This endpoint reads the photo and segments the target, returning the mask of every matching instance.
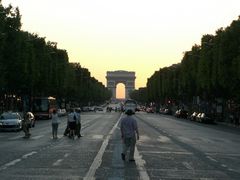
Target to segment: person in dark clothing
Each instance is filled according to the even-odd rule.
[[[33,114],[31,112],[27,112],[24,116],[23,123],[23,130],[25,134],[24,138],[29,138],[31,136],[30,129],[32,125],[32,122],[34,118]]]
[[[75,113],[74,109],[71,109],[69,114],[68,115],[68,124],[70,132],[69,133],[69,137],[73,139],[74,139],[75,135],[76,126],[77,116],[76,111]]]
[[[81,112],[80,108],[77,108],[76,111],[76,117],[77,115],[76,124],[76,136],[78,136],[78,138],[82,137],[81,132]]]
[[[137,124],[136,119],[135,120],[132,116],[133,112],[131,109],[128,109],[126,112],[127,116],[122,118],[120,127],[121,131],[121,136],[123,143],[123,151],[121,155],[122,159],[123,160],[125,161],[128,150],[129,149],[130,149],[129,156],[129,161],[135,161],[134,158],[134,154],[136,142],[136,139],[139,140],[139,133]]]

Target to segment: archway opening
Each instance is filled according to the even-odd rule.
[[[122,83],[118,83],[116,89],[116,98],[119,99],[125,99],[125,85]]]

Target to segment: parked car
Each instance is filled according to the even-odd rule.
[[[90,106],[89,109],[89,111],[93,111],[91,112],[95,111],[95,106]]]
[[[95,111],[103,111],[103,108],[99,106],[96,106],[95,109]]]
[[[201,122],[201,114],[203,113],[198,113],[196,117],[196,121],[199,122]]]
[[[172,115],[172,113],[171,109],[167,108],[166,107],[163,113],[163,114],[168,115]]]
[[[151,107],[147,107],[146,110],[147,113],[154,113],[154,109]]]
[[[185,120],[188,116],[188,111],[181,109],[177,110],[175,113],[175,117],[180,118],[185,118]]]
[[[160,114],[164,114],[165,108],[160,108],[159,111]]]
[[[197,112],[193,112],[190,117],[189,117],[191,121],[196,121],[196,120],[198,113]]]
[[[73,109],[75,110],[73,111],[78,112],[82,112],[82,109],[79,107],[77,107]]]
[[[198,122],[205,123],[214,123],[214,120],[210,117],[205,114],[207,113],[200,113],[196,116],[198,117],[196,118]]]
[[[82,106],[82,111],[85,112],[89,112],[90,111],[90,107],[86,106],[84,106],[83,108]]]
[[[1,114],[0,119],[0,130],[13,131],[20,131],[22,128],[22,123],[23,119],[21,115],[17,112],[5,112]]]

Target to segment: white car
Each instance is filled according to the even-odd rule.
[[[58,108],[57,113],[59,117],[61,116],[63,116],[67,115],[67,113],[66,109],[59,109]]]
[[[10,131],[8,130],[20,131],[22,128],[22,121],[23,119],[19,113],[15,112],[3,112],[5,113],[1,114],[0,119],[0,130],[5,130]]]

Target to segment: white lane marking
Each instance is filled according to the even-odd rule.
[[[31,152],[22,156],[23,159],[25,159],[29,157],[29,156],[33,156],[32,155],[37,153],[38,152],[34,151],[32,152]]]
[[[58,159],[57,161],[52,164],[52,166],[60,166],[62,161],[65,159]],[[64,158],[66,158],[71,154],[67,153],[65,155],[64,153]]]
[[[61,138],[63,138],[63,135],[58,135],[59,140]]]
[[[217,162],[219,162],[217,160],[209,156],[205,156],[212,161]]]
[[[12,166],[21,161],[24,159],[28,158],[29,156],[33,156],[31,155],[38,153],[35,151],[28,153],[22,156],[22,158],[19,158],[9,162],[10,163],[7,163],[0,167],[0,171],[3,170],[7,169],[8,167]]]
[[[191,155],[194,153],[188,152],[174,151],[141,151],[142,153],[147,154],[171,154],[186,155]]]
[[[227,156],[240,157],[240,154],[239,153],[237,154],[223,153],[225,154],[221,153],[205,153],[206,155],[217,156]]]
[[[122,115],[121,115],[117,122],[113,127],[103,142],[101,147],[95,158],[86,175],[84,178],[84,180],[92,180],[96,179],[94,177],[97,169],[100,167],[102,160],[103,155],[108,144],[110,138],[113,133],[117,127],[118,124],[121,119]]]
[[[19,139],[23,137],[23,135],[19,135],[14,137],[8,138],[10,140],[14,140]],[[39,139],[45,135],[40,135],[36,136],[30,137],[32,139],[36,139],[34,140]]]
[[[159,136],[159,138],[157,140],[162,143],[169,142],[171,140],[166,136]]]
[[[64,159],[61,159],[57,160],[54,164],[53,162],[53,166],[59,166],[63,160]]]
[[[21,161],[21,159],[16,159],[12,161],[4,165],[7,167],[12,166]]]
[[[220,165],[225,168],[227,167],[227,165],[223,164]]]
[[[30,139],[36,139],[34,140],[39,139],[45,135],[37,135],[39,136],[35,136]]]
[[[182,162],[182,163],[186,168],[190,170],[194,170],[195,169],[191,166],[192,165],[187,162]]]
[[[21,159],[16,159],[12,161],[8,163],[7,163],[0,167],[0,171],[3,170],[7,169],[9,166],[12,166],[21,161]]]
[[[139,172],[140,178],[140,180],[148,180],[150,179],[148,174],[144,165],[145,165],[146,162],[142,159],[142,155],[141,157],[137,148],[136,146],[135,148],[135,156],[137,168]]]
[[[150,141],[152,139],[148,136],[144,135],[140,135],[140,140],[137,142],[143,142]]]
[[[92,138],[95,139],[103,139],[105,137],[102,135],[93,135]]]
[[[67,152],[64,156],[64,158],[66,158],[71,154],[68,153]]]
[[[15,140],[23,137],[25,135],[20,135],[13,137],[7,139],[10,140]]]

